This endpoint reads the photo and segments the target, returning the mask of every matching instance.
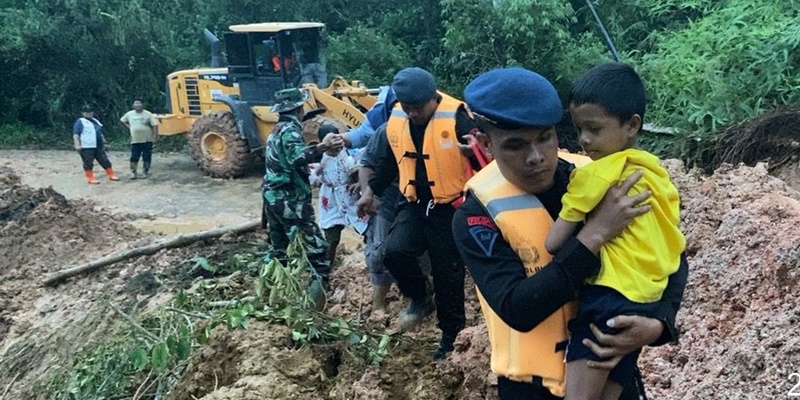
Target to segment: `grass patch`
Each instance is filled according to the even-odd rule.
[[[54,132],[41,129],[28,125],[20,123],[12,123],[0,125],[0,149],[10,149],[33,150],[54,149],[67,150],[72,148],[72,137],[66,132]]]
[[[73,139],[69,130],[57,131],[38,128],[21,123],[0,124],[0,149],[7,150],[73,150]],[[127,132],[121,128],[114,128],[108,129],[104,128],[104,134],[108,142],[110,151],[130,151],[130,138]],[[154,146],[154,153],[181,152],[186,151],[186,140],[182,135],[160,136]]]

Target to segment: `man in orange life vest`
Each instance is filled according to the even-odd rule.
[[[406,68],[395,75],[392,86],[399,103],[394,107],[387,123],[376,131],[377,146],[374,173],[368,183],[374,195],[381,196],[386,188],[398,177],[397,185],[405,200],[398,209],[396,218],[386,240],[385,265],[396,281],[401,292],[411,299],[411,304],[400,319],[400,330],[414,329],[435,307],[442,337],[433,359],[443,359],[452,351],[456,335],[465,325],[464,296],[464,267],[455,245],[450,227],[455,210],[454,203],[462,198],[462,191],[467,180],[460,144],[466,144],[465,136],[474,133],[474,124],[464,104],[458,100],[437,92],[435,78],[428,72],[419,68]],[[432,268],[434,303],[427,278],[421,271],[417,257],[428,250]],[[359,211],[363,213],[375,209],[373,194],[365,193],[359,201]]]
[[[600,263],[597,255],[602,244],[619,234],[634,217],[648,211],[650,206],[640,204],[649,197],[647,191],[628,198],[628,190],[641,175],[634,174],[620,186],[611,189],[580,231],[554,257],[547,253],[543,245],[549,229],[561,208],[561,201],[575,165],[587,162],[587,157],[560,153],[554,125],[561,120],[563,108],[554,87],[542,76],[521,68],[491,70],[476,78],[465,88],[465,97],[480,131],[477,136],[490,150],[495,160],[468,181],[466,199],[453,218],[453,233],[460,253],[476,284],[492,348],[491,367],[497,376],[500,399],[555,400],[563,397],[565,376],[564,349],[568,336],[567,323],[573,316],[575,295],[586,279],[599,273]],[[657,345],[676,340],[675,316],[680,305],[688,273],[686,258],[682,255],[679,270],[671,276],[661,301],[657,318],[618,315],[607,322],[613,333],[604,333],[592,327],[598,342],[586,340],[587,346],[606,361],[591,361],[589,366],[611,369],[624,354],[644,345]],[[637,399],[637,379],[623,384],[624,391],[620,399]]]

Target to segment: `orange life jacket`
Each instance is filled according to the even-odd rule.
[[[530,382],[536,377],[541,378],[543,386],[556,396],[564,396],[565,380],[564,346],[568,338],[567,322],[575,316],[576,305],[573,301],[561,307],[529,332],[516,331],[507,325],[491,308],[478,289],[478,296],[486,323],[491,347],[491,368],[495,374],[515,381]],[[552,257],[545,249],[544,243],[553,220],[536,196],[523,191],[505,179],[499,169],[496,162],[492,162],[468,181],[467,188],[486,209],[506,240],[522,261],[528,276],[533,275],[551,261]],[[590,161],[586,156],[558,154],[569,162],[582,165]]]
[[[281,67],[280,57],[277,55],[273,55],[272,58],[272,63],[275,71],[280,71]],[[284,58],[284,69],[288,71],[289,70],[290,70],[293,64],[293,60],[291,56],[287,56],[285,57]]]
[[[425,130],[422,149],[422,154],[418,154],[412,139],[407,115],[403,112],[399,102],[393,109],[386,128],[387,137],[398,164],[399,174],[399,188],[409,202],[417,201],[416,187],[414,187],[417,158],[423,157],[434,202],[438,204],[446,204],[461,196],[467,180],[464,165],[464,158],[461,154],[456,129],[456,115],[459,108],[466,105],[460,101],[440,93],[441,100]]]

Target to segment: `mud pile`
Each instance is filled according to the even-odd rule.
[[[0,389],[8,388],[6,399],[28,399],[47,398],[47,386],[55,375],[70,368],[77,357],[120,331],[121,318],[109,310],[107,303],[144,305],[156,295],[171,290],[170,280],[192,279],[181,274],[187,269],[185,261],[201,254],[216,262],[254,241],[263,242],[263,236],[254,234],[214,241],[214,252],[205,250],[211,243],[200,242],[189,247],[162,251],[152,256],[130,259],[88,274],[77,276],[54,287],[44,287],[41,282],[46,274],[65,268],[94,260],[112,252],[157,240],[158,236],[141,232],[131,225],[127,218],[111,214],[95,203],[81,200],[68,200],[51,188],[34,189],[21,183],[17,174],[11,169],[0,167]],[[155,288],[132,284],[141,276],[153,276],[157,275]]]
[[[22,324],[16,327],[24,331],[31,318],[16,314],[28,308],[46,293],[39,283],[44,274],[66,267],[70,264],[89,260],[99,252],[109,251],[121,242],[133,240],[136,234],[130,227],[91,203],[80,201],[69,201],[50,187],[37,189],[21,184],[18,176],[10,169],[2,167],[0,171],[0,320],[5,328],[0,327],[0,348],[2,348],[6,334],[14,331],[15,321]]]
[[[790,380],[789,375],[800,371],[800,229],[800,194],[781,181],[768,175],[766,164],[751,167],[723,165],[710,177],[682,173],[679,163],[670,163],[670,170],[682,194],[683,206],[682,225],[689,245],[690,261],[690,277],[677,323],[683,333],[678,345],[648,349],[641,366],[646,375],[646,386],[656,399],[716,399],[741,398],[760,399],[785,398],[797,380]]]

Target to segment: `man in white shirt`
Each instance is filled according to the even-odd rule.
[[[105,148],[107,144],[102,132],[103,125],[95,118],[92,107],[87,105],[82,108],[82,117],[77,119],[73,126],[73,136],[74,148],[81,155],[85,175],[89,184],[99,184],[93,173],[93,161],[96,160],[105,171],[109,179],[113,181],[118,181],[119,179],[113,172],[112,165],[107,156]]]

